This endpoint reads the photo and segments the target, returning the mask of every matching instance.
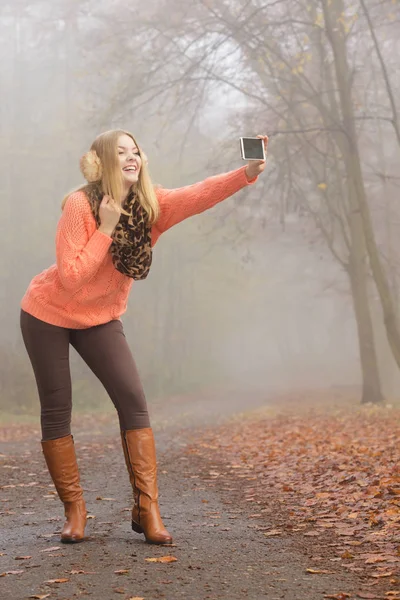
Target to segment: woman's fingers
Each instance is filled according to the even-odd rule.
[[[267,135],[257,135],[257,137],[263,140],[264,144],[265,151],[267,151],[268,143],[269,139]]]

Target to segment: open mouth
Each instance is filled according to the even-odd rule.
[[[137,167],[132,165],[133,166],[124,167],[123,170],[125,172],[131,172],[136,173],[138,171]]]

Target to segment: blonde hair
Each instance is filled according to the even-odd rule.
[[[138,148],[142,161],[137,184],[131,186],[136,192],[140,203],[148,215],[150,224],[154,224],[159,215],[159,205],[153,184],[152,183],[147,165],[139,146],[132,134],[123,130],[110,130],[99,135],[93,142],[90,150],[95,151],[101,162],[102,170],[102,174],[100,182],[103,193],[110,196],[121,206],[121,199],[123,191],[123,182],[120,170],[117,150],[118,140],[121,135],[126,135],[130,137]],[[60,207],[63,209],[68,198],[72,192],[69,192],[64,198]],[[74,191],[85,190],[87,184],[72,190]]]

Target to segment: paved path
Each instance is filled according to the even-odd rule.
[[[185,400],[179,399],[152,408],[152,421],[156,434],[159,468],[160,505],[165,524],[173,535],[176,545],[169,548],[147,545],[142,537],[130,531],[129,512],[131,495],[116,423],[93,430],[84,425],[78,427],[75,436],[86,500],[91,517],[88,522],[86,543],[72,545],[59,544],[58,533],[63,522],[61,505],[55,495],[36,439],[1,444],[0,507],[1,532],[0,551],[0,573],[22,570],[0,578],[0,600],[24,600],[30,597],[46,597],[50,600],[83,599],[103,600],[139,598],[146,600],[184,598],[188,600],[218,599],[257,600],[315,600],[351,587],[350,575],[326,575],[315,577],[306,573],[312,548],[301,550],[289,539],[267,538],[254,527],[254,520],[249,519],[245,507],[237,504],[239,485],[233,494],[222,488],[210,487],[203,481],[198,458],[192,458],[184,451],[199,438],[204,427],[214,425],[241,412],[255,409],[266,401],[259,395],[229,394]],[[171,554],[178,560],[167,564],[146,562],[146,558],[160,557]],[[55,579],[69,579],[62,583],[45,583]]]

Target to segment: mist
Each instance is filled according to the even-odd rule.
[[[359,400],[376,402],[398,395],[400,347],[396,340],[399,287],[399,210],[398,206],[400,143],[397,101],[400,89],[397,58],[399,51],[399,8],[391,2],[346,3],[345,27],[338,37],[325,35],[320,22],[324,3],[296,3],[292,11],[282,3],[210,1],[191,6],[179,0],[121,3],[58,0],[54,2],[2,2],[0,9],[1,95],[1,150],[0,209],[2,218],[0,288],[1,322],[0,401],[3,414],[37,414],[38,402],[34,379],[22,342],[19,326],[20,301],[32,277],[55,262],[55,231],[64,194],[83,183],[78,161],[98,133],[118,126],[132,132],[148,156],[153,182],[164,187],[180,187],[241,166],[239,136],[270,135],[267,167],[258,182],[201,215],[196,216],[167,232],[155,246],[153,267],[147,281],[134,283],[127,312],[123,317],[124,328],[140,371],[148,400],[217,389],[258,390],[266,399],[277,390],[353,387]],[[110,403],[95,378],[71,349],[75,406],[81,410],[106,409]]]

